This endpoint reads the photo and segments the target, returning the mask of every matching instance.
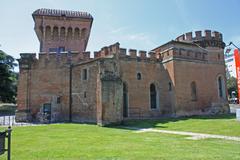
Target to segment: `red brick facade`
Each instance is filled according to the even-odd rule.
[[[120,47],[119,43],[107,47],[103,47],[100,51],[94,52],[94,58],[90,58],[90,52],[85,52],[87,42],[91,28],[92,18],[88,19],[78,19],[76,24],[75,19],[65,19],[60,16],[43,15],[38,11],[38,15],[34,15],[35,25],[35,29],[40,40],[41,44],[41,50],[48,53],[39,53],[39,59],[37,59],[35,54],[20,54],[22,59],[19,59],[20,69],[20,77],[18,89],[18,108],[17,119],[20,121],[42,121],[45,113],[50,114],[48,119],[52,121],[68,121],[69,119],[75,122],[90,122],[102,125],[110,123],[120,122],[124,119],[129,118],[157,118],[165,116],[175,116],[218,113],[228,112],[228,107],[226,91],[225,66],[223,56],[224,44],[220,33],[207,30],[203,36],[201,32],[197,31],[193,37],[191,32],[181,36],[174,40],[154,49],[148,54],[144,51],[138,51],[130,49],[128,54],[125,49]],[[83,26],[87,28],[88,32],[87,36],[84,41],[71,39],[64,39],[65,47],[72,51],[71,54],[66,52],[56,53],[49,53],[49,48],[62,46],[63,41],[47,40],[39,36],[39,32],[36,28],[44,17],[46,26],[49,20],[49,26],[68,26],[72,24],[80,28]],[[70,12],[65,11],[65,18],[69,16]],[[76,12],[75,15],[81,15],[81,12]],[[58,11],[59,15],[64,12]]]

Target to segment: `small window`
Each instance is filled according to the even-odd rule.
[[[137,80],[141,80],[141,73],[137,73]]]
[[[59,95],[57,98],[57,104],[60,104],[61,102],[61,97]]]
[[[87,96],[86,90],[84,93],[84,98],[88,97]]]
[[[193,101],[197,101],[197,89],[196,82],[193,81],[190,86],[191,88],[191,100]]]
[[[218,55],[218,59],[219,61],[221,57],[219,53]]]
[[[219,93],[219,97],[223,97],[223,87],[221,86],[223,86],[222,82],[222,78],[220,76],[218,79],[218,87]]]
[[[81,79],[86,80],[87,80],[88,75],[87,74],[87,69],[83,69],[83,73],[82,74],[83,78]]]
[[[172,89],[172,85],[170,81],[168,84],[168,90],[171,91]]]

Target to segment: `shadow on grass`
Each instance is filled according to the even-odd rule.
[[[137,130],[143,128],[160,128],[165,129],[169,127],[164,125],[165,124],[171,122],[185,121],[188,120],[215,120],[220,119],[218,120],[225,119],[235,119],[235,114],[225,114],[223,115],[211,115],[199,116],[195,116],[181,117],[175,118],[171,117],[167,118],[151,119],[147,119],[137,120],[138,119],[132,120],[125,120],[120,124],[115,124],[106,126],[104,127],[119,129],[133,130]]]

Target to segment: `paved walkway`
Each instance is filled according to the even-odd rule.
[[[219,139],[223,139],[227,140],[238,141],[240,142],[240,137],[228,136],[218,135],[210,134],[196,133],[190,132],[178,131],[162,130],[150,128],[141,128],[127,127],[128,129],[132,129],[136,130],[137,133],[150,132],[155,132],[169,134],[182,135],[187,136],[191,136],[186,138],[187,139],[189,139],[196,140],[210,138]]]

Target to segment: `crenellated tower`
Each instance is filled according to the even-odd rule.
[[[87,45],[90,34],[93,18],[89,13],[77,11],[56,10],[54,9],[39,9],[34,11],[32,15],[35,23],[34,29],[40,42],[40,52],[56,52],[71,51],[75,51],[82,52],[86,50]]]
[[[206,30],[204,31],[204,35],[202,35],[202,31],[195,31],[195,36],[193,36],[193,32],[190,32],[183,34],[176,38],[176,41],[187,42],[192,42],[199,45],[200,46],[204,48],[209,47],[218,47],[224,49],[225,45],[225,43],[223,41],[222,34],[216,31]]]

